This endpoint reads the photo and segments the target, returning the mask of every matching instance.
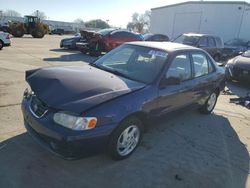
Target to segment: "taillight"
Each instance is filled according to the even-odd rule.
[[[10,39],[10,35],[9,33],[6,37],[6,39]]]

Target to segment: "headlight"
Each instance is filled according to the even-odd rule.
[[[53,118],[55,122],[67,128],[69,128],[73,130],[84,130],[93,129],[97,123],[97,118],[93,117],[81,117],[68,114],[61,112],[57,112],[59,113],[55,113]]]
[[[23,94],[23,97],[27,99],[29,99],[34,93],[30,87],[29,85],[28,85]]]

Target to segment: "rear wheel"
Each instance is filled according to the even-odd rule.
[[[13,32],[12,31],[12,35],[15,37],[19,37],[17,38],[23,37],[24,33],[25,33],[23,29],[15,28]]]
[[[2,49],[4,45],[3,43],[4,42],[0,40],[0,51]]]
[[[35,38],[43,38],[44,36],[44,32],[42,30],[38,29],[34,30],[31,32],[31,35]]]
[[[114,160],[121,160],[126,158],[130,156],[135,150],[139,144],[141,140],[142,136],[142,132],[143,128],[142,127],[142,123],[138,118],[134,117],[130,117],[122,122],[116,130],[112,133],[109,144],[108,149],[109,153]]]
[[[218,96],[218,93],[214,91],[215,92],[212,92],[207,100],[204,105],[200,108],[200,112],[206,114],[210,114],[213,110],[216,104]]]

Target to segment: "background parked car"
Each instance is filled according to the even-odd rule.
[[[92,37],[93,39],[94,34],[98,31],[88,30],[82,30],[80,33],[81,37],[79,41],[77,42],[76,43],[76,48],[82,52],[85,53],[89,52],[88,40],[89,41]]]
[[[64,33],[64,29],[55,29],[51,31],[50,34],[54,34],[63,35]]]
[[[80,41],[81,37],[82,36],[76,35],[76,36],[69,38],[62,39],[60,43],[60,48],[77,49],[76,48],[76,43]]]
[[[229,60],[226,65],[226,78],[229,80],[246,81],[249,83],[250,83],[250,49],[242,54],[234,58]]]
[[[232,39],[224,43],[223,57],[225,57],[225,59],[228,59],[239,55],[249,49],[250,49],[250,41],[248,40],[237,38],[233,39]]]
[[[211,55],[216,62],[219,62],[222,58],[222,53],[224,46],[222,39],[219,37],[214,35],[204,34],[186,33],[188,34],[183,34],[178,37],[172,41],[175,42],[193,46],[204,49],[206,51]]]
[[[128,31],[129,30],[115,29],[103,29],[94,34],[92,38],[89,40],[88,41],[88,45],[90,54],[94,56],[98,56],[101,55],[102,52],[107,52],[126,42],[137,41],[142,41],[143,39],[144,38],[140,34]]]
[[[169,37],[165,35],[161,34],[156,34],[148,33],[143,35],[143,39],[146,41],[160,41],[161,42],[165,41],[169,41]]]
[[[10,34],[9,33],[1,32],[0,33],[0,50],[5,46],[10,46],[11,45]]]

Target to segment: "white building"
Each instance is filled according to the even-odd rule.
[[[150,32],[155,33],[159,33],[168,35],[172,39],[178,36],[183,33],[192,32],[199,33],[214,34],[222,37],[226,41],[233,38],[241,38],[250,39],[250,4],[246,2],[240,1],[190,1],[182,3],[150,9],[152,12],[151,17],[151,21]]]

